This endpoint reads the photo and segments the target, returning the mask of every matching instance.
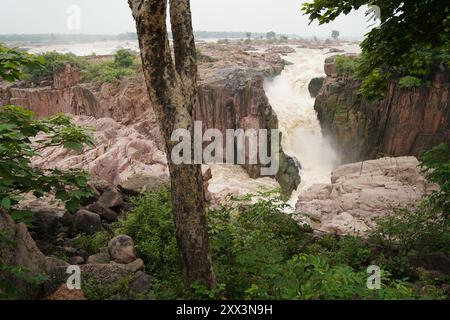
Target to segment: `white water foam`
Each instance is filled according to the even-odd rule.
[[[315,99],[311,97],[308,88],[310,81],[316,77],[324,77],[324,60],[330,55],[329,50],[307,49],[297,48],[296,52],[283,57],[292,64],[285,68],[281,75],[273,79],[267,79],[265,83],[265,91],[271,105],[279,118],[279,127],[283,134],[282,145],[286,154],[296,157],[302,166],[300,173],[302,181],[298,189],[293,193],[289,204],[294,207],[300,193],[315,184],[320,183],[330,183],[330,173],[340,163],[335,151],[331,146],[328,140],[323,136],[320,124],[314,107]],[[348,52],[354,52],[358,50],[350,47],[342,49]]]

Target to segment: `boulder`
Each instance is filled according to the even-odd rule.
[[[100,197],[98,201],[100,204],[107,208],[120,208],[123,204],[123,200],[122,196],[118,190],[112,187],[108,187],[103,193]]]
[[[150,276],[145,273],[141,271],[140,271],[135,274],[133,281],[130,283],[129,288],[133,293],[140,294],[145,294],[149,291],[150,287]]]
[[[125,193],[132,194],[138,194],[153,190],[163,184],[169,182],[168,178],[162,178],[158,176],[149,175],[143,174],[138,175],[132,175],[125,181],[120,185],[121,191],[122,189]]]
[[[318,94],[323,85],[325,78],[323,77],[316,77],[311,80],[309,84],[308,89],[310,93],[311,97],[315,98]]]
[[[82,209],[76,212],[74,219],[73,226],[73,230],[72,228],[74,234],[83,234],[90,235],[102,230],[101,219],[99,215],[95,213]]]
[[[136,260],[130,263],[126,264],[120,264],[116,262],[112,261],[111,264],[115,264],[127,271],[132,272],[130,273],[135,273],[138,271],[142,270],[144,267],[144,263],[142,259],[136,259]]]
[[[118,214],[113,210],[107,207],[107,206],[100,202],[96,202],[87,206],[86,207],[87,210],[98,214],[101,218],[110,222],[116,221],[117,219]]]
[[[27,271],[28,275],[39,276],[51,273],[55,269],[67,266],[65,262],[53,257],[46,257],[39,249],[28,231],[26,225],[22,223],[16,224],[12,218],[4,210],[0,208],[0,231],[4,232],[9,240],[13,241],[14,245],[0,248],[0,258],[3,264],[20,267]],[[25,281],[21,278],[18,278],[8,273],[0,272],[0,280],[6,280],[20,290],[24,292],[25,297],[30,298],[34,298],[39,294],[40,290],[39,286]]]
[[[116,262],[122,264],[127,264],[132,262],[137,259],[136,248],[135,250],[134,242],[132,238],[126,235],[120,235],[112,239],[111,239],[108,245],[108,249],[111,259]]]
[[[87,260],[87,264],[108,264],[110,261],[110,257],[108,253],[104,252],[89,256]]]
[[[442,275],[450,276],[450,256],[447,255],[441,252],[437,252],[433,253],[429,253],[413,255],[409,256],[408,259],[412,267],[417,268],[421,268],[430,271],[438,272],[444,274]]]
[[[84,264],[85,260],[82,256],[75,256],[70,258],[69,263],[72,265],[79,265]]]

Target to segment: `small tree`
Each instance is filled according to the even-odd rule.
[[[134,61],[134,57],[131,51],[126,49],[125,49],[121,49],[117,51],[115,55],[115,63],[119,66],[125,68],[131,67],[132,66]]]
[[[247,40],[251,41],[252,33],[248,32],[246,34]]]
[[[336,30],[333,30],[332,33],[331,37],[335,40],[338,40],[340,36],[340,32]]]
[[[269,31],[266,35],[266,39],[268,40],[272,40],[276,39],[276,33],[272,31],[270,33]]]

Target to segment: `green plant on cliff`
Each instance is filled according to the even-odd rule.
[[[86,64],[85,60],[71,53],[62,54],[54,51],[48,52],[35,56],[42,63],[25,66],[24,74],[24,80],[32,82],[36,82],[47,79],[51,78],[55,72],[62,70],[66,64],[69,64],[80,69],[84,68]]]
[[[309,16],[311,22],[317,21],[321,24],[332,22],[342,14],[348,15],[352,10],[356,10],[366,5],[379,7],[373,11],[380,12],[380,26],[371,30],[361,44],[365,63],[360,64],[359,72],[362,76],[364,89],[362,93],[380,99],[386,91],[388,78],[410,76],[423,80],[427,79],[436,70],[449,69],[450,57],[450,5],[448,1],[434,0],[405,1],[399,0],[346,0],[342,1],[328,0],[316,0],[303,4],[302,11]]]
[[[126,68],[133,66],[135,58],[133,54],[130,50],[124,49],[120,49],[115,53],[114,57],[115,59],[114,61],[119,67]]]
[[[419,78],[411,76],[405,76],[400,79],[399,82],[400,87],[405,88],[412,88],[419,87],[422,85],[422,81]]]

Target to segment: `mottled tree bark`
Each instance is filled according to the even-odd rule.
[[[170,48],[166,24],[167,8],[167,0],[129,0],[129,4],[136,22],[142,61],[148,92],[164,138],[171,179],[173,211],[176,228],[176,234],[181,260],[183,278],[185,285],[189,287],[195,282],[211,288],[216,286],[209,249],[208,233],[205,212],[203,182],[200,165],[176,165],[172,163],[170,156],[173,148],[178,142],[171,142],[171,135],[175,129],[188,129],[193,137],[195,113],[195,105],[197,82],[197,67],[195,57],[195,44],[193,34],[189,0],[170,0],[170,15],[174,44],[173,60]]]

